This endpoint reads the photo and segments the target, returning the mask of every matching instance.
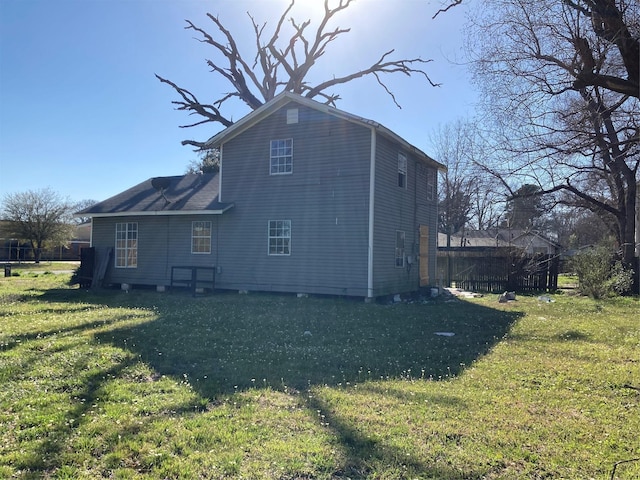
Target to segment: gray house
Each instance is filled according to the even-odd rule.
[[[193,175],[153,178],[80,213],[93,218],[92,241],[99,259],[111,255],[105,265],[104,281],[113,284],[137,284],[169,286],[174,267],[205,267],[215,273],[215,287],[225,289],[359,296],[368,298],[412,291],[435,283],[437,200],[437,170],[445,167],[380,124],[286,91],[210,139],[210,147],[220,149],[221,169],[216,175]]]

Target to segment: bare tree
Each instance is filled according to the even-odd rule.
[[[65,244],[71,237],[74,229],[71,217],[73,209],[73,205],[50,188],[38,190],[31,190],[24,192],[4,195],[2,206],[3,218],[9,222],[12,236],[29,242],[34,253],[36,263],[39,263],[42,249],[48,246],[57,246]]]
[[[548,59],[568,72],[573,78],[572,84],[569,88],[579,91],[586,87],[598,87],[625,95],[640,98],[640,40],[638,34],[638,21],[637,3],[633,0],[559,0],[568,8],[582,15],[589,26],[584,30],[585,34],[576,36],[570,39],[575,44],[576,56],[573,61],[568,63],[552,57]],[[615,49],[621,64],[619,68],[613,71],[605,69],[596,60],[598,56],[598,45],[602,40]],[[443,2],[443,6],[433,15],[433,19],[454,7],[461,4],[464,0],[451,0]],[[516,1],[507,3],[523,3]]]
[[[248,13],[255,37],[255,51],[250,55],[241,51],[232,33],[216,15],[206,14],[212,24],[214,33],[210,33],[205,29],[188,20],[185,28],[196,32],[200,36],[199,41],[211,47],[215,56],[206,61],[212,72],[226,79],[232,90],[221,97],[212,101],[202,102],[190,91],[161,76],[155,75],[162,82],[171,86],[180,98],[172,102],[179,109],[199,118],[194,123],[180,126],[184,128],[209,123],[217,123],[226,127],[233,123],[232,119],[223,113],[224,103],[231,99],[239,99],[253,111],[283,91],[290,91],[309,98],[320,99],[333,107],[340,98],[339,94],[332,92],[331,88],[372,75],[398,106],[395,96],[383,81],[383,76],[387,74],[421,75],[432,85],[436,85],[421,67],[430,61],[419,58],[407,59],[392,59],[393,49],[383,52],[374,63],[357,71],[310,84],[311,72],[320,58],[324,56],[330,44],[349,32],[350,28],[332,27],[332,21],[351,5],[353,0],[338,0],[336,6],[330,6],[329,0],[324,0],[324,14],[315,29],[311,25],[311,20],[300,22],[289,16],[296,2],[292,0],[279,18],[272,32],[268,34],[267,23],[259,23]],[[203,150],[206,141],[184,140],[182,145],[191,145]],[[290,36],[285,33],[286,26],[291,26]]]
[[[627,70],[630,64],[626,53],[637,46],[640,29],[640,4],[622,0],[537,2],[529,0],[486,0],[474,24],[469,43],[476,46],[474,61],[475,78],[485,94],[487,119],[496,128],[493,132],[496,148],[502,152],[501,162],[484,166],[507,186],[530,184],[537,186],[541,195],[562,192],[561,201],[585,208],[601,215],[605,223],[614,219],[616,237],[625,264],[630,268],[634,262],[634,242],[636,195],[640,157],[640,105],[637,92],[633,92],[634,78]],[[609,5],[612,15],[625,25],[620,34],[632,45],[624,48],[608,32],[601,16],[603,4]],[[623,79],[625,88],[613,88],[612,78]],[[595,76],[585,75],[590,70]]]
[[[71,206],[73,212],[79,212],[90,207],[94,205],[99,202],[96,200],[90,199],[87,199],[76,202]],[[75,215],[73,219],[75,224],[80,224],[88,222],[91,220],[91,217],[81,216]]]
[[[506,195],[492,176],[488,175],[478,168],[478,164],[485,164],[487,152],[484,147],[484,141],[479,135],[479,131],[476,125],[468,121],[457,120],[457,121],[441,126],[430,135],[430,141],[434,156],[447,167],[447,171],[440,174],[438,194],[439,194],[439,230],[443,233],[458,233],[467,228],[487,229],[496,226],[500,213],[500,205],[504,202]]]

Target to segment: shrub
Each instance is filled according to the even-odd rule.
[[[572,260],[571,264],[578,277],[580,292],[594,298],[600,298],[611,295],[620,295],[629,291],[632,285],[633,271],[624,268],[622,263],[611,249],[604,245],[600,245],[582,250]]]

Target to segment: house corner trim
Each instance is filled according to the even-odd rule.
[[[367,278],[367,298],[371,298],[374,296],[373,291],[373,263],[374,257],[373,252],[374,244],[373,240],[374,236],[374,212],[375,190],[375,171],[376,149],[376,132],[375,128],[371,128],[370,168],[369,179],[369,197],[368,240],[368,255]]]

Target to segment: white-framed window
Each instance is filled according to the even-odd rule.
[[[286,123],[289,124],[297,124],[299,120],[299,115],[298,110],[297,108],[293,108],[291,109],[287,109],[286,114]]]
[[[115,267],[120,268],[137,268],[138,234],[138,222],[128,222],[126,223],[116,223],[116,229],[115,252]]]
[[[398,186],[402,188],[407,188],[407,158],[404,153],[400,152],[398,155]]]
[[[191,253],[196,254],[211,254],[211,248],[212,226],[212,221],[192,221],[191,244]]]
[[[397,230],[396,231],[395,258],[395,266],[399,268],[405,267],[405,231]]]
[[[270,175],[291,174],[293,166],[293,138],[287,139],[270,140]]]
[[[428,201],[431,201],[435,200],[436,182],[436,169],[428,168],[426,174],[427,183],[426,186],[426,196]]]
[[[268,255],[291,255],[291,220],[270,220],[268,223]]]

